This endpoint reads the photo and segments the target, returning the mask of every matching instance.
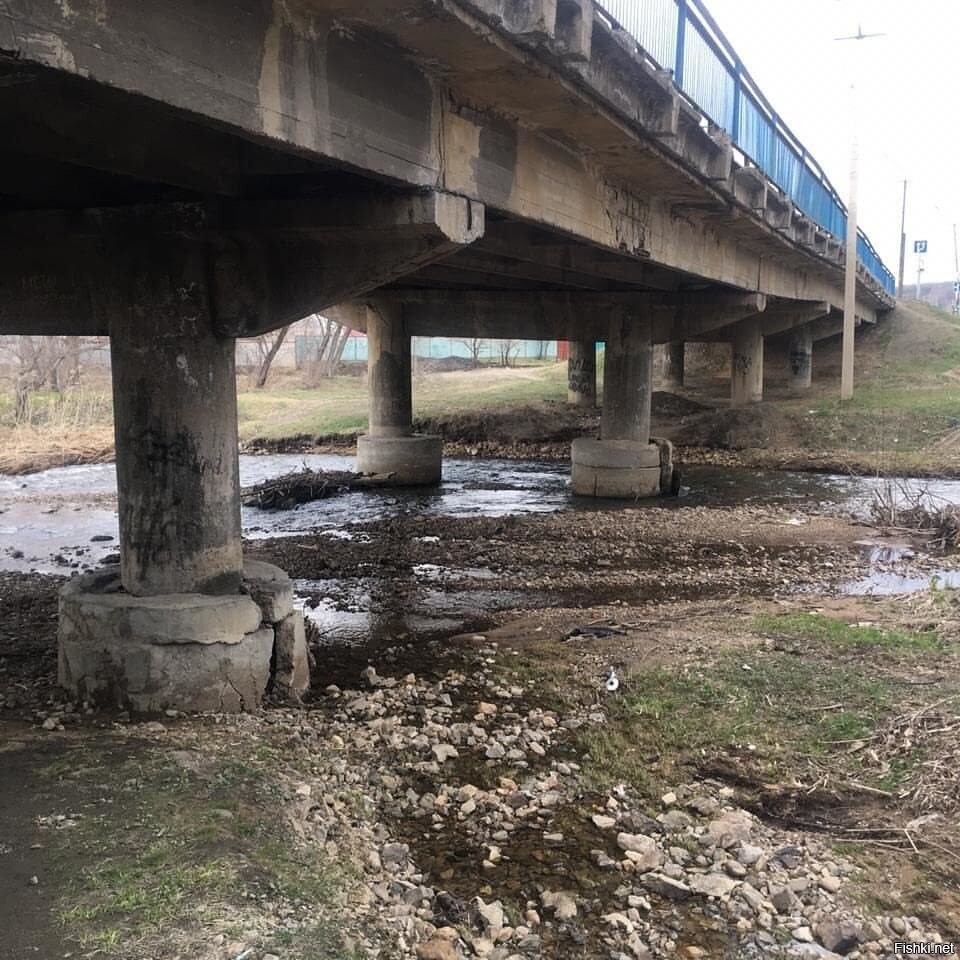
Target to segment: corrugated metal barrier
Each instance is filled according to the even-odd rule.
[[[659,68],[672,70],[675,82],[708,118],[731,134],[736,147],[784,191],[805,215],[840,241],[845,243],[847,219],[846,208],[826,175],[769,104],[718,27],[701,0],[597,0],[613,21],[630,35]],[[858,258],[891,296],[895,293],[895,280],[862,230],[858,230]]]

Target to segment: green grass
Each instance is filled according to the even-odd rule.
[[[584,770],[599,787],[626,780],[651,797],[680,774],[679,768],[730,753],[752,757],[765,777],[785,777],[801,757],[833,757],[837,742],[866,737],[893,707],[894,695],[890,682],[865,676],[861,670],[832,662],[827,670],[819,659],[779,653],[727,652],[712,664],[676,669],[658,669],[628,677],[621,689],[623,695],[609,701],[607,726],[585,731],[580,744],[591,756]]]
[[[289,834],[282,812],[283,799],[270,765],[280,761],[269,750],[258,748],[251,757],[224,752],[200,775],[184,771],[160,753],[140,759],[84,766],[84,773],[114,783],[117,799],[106,815],[83,818],[75,829],[58,835],[74,862],[79,854],[86,865],[74,876],[69,894],[62,899],[58,916],[68,935],[103,951],[106,956],[127,955],[133,944],[144,955],[173,932],[215,928],[225,915],[243,914],[258,897],[298,904],[298,916],[310,918],[310,928],[289,935],[304,960],[344,960],[348,957],[333,921],[343,896],[357,880],[349,868],[329,860],[323,850],[298,841]],[[59,778],[68,772],[61,763],[47,774]]]
[[[840,650],[877,649],[907,653],[928,653],[949,649],[934,632],[912,633],[869,625],[861,626],[849,624],[842,620],[817,613],[799,613],[775,615],[758,615],[754,621],[754,629],[762,634],[805,642],[823,644]]]

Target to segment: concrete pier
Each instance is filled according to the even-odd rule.
[[[120,309],[110,319],[122,580],[126,593],[136,596],[184,593],[228,594],[239,592],[242,567],[234,340],[213,334],[204,302],[203,285],[183,273],[182,296],[158,283],[152,292]]]
[[[601,420],[601,438],[597,440],[582,438],[573,441],[571,453],[573,490],[578,495],[599,497],[632,498],[656,496],[661,490],[660,449],[650,442],[650,428],[653,352],[649,319],[631,316],[625,311],[619,311],[611,318],[606,345],[604,371],[603,406]]]
[[[146,257],[120,257],[122,277],[107,299],[111,339],[120,537],[120,564],[72,580],[62,590],[59,603],[58,680],[77,697],[144,714],[166,710],[257,710],[266,692],[294,700],[309,686],[308,659],[302,614],[294,610],[292,585],[284,572],[267,564],[244,565],[242,554],[233,339],[214,334],[202,254],[173,244],[159,246]]]
[[[795,391],[801,392],[809,388],[812,382],[812,358],[813,338],[812,331],[809,325],[804,325],[791,332],[788,344],[788,365],[791,388]]]
[[[595,407],[597,399],[596,354],[596,343],[592,340],[574,340],[569,342],[568,373],[568,404],[578,406]]]
[[[411,341],[405,325],[402,306],[399,301],[384,299],[367,306],[369,417],[369,433],[358,438],[357,459],[357,472],[387,475],[396,486],[439,484],[442,472],[442,441],[439,437],[412,434],[412,384]]]
[[[731,336],[731,405],[735,407],[743,406],[761,401],[763,396],[763,335],[761,321],[757,319],[747,319],[735,326]]]

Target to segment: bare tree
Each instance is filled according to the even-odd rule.
[[[352,329],[347,323],[342,322],[347,318],[337,310],[336,317],[314,314],[306,320],[306,330],[311,331],[306,361],[315,376],[321,378],[333,377],[341,360]]]
[[[260,358],[255,384],[257,389],[262,389],[267,381],[272,363],[284,342],[291,326],[287,324],[276,331],[271,342],[270,335],[263,335],[257,338],[257,345]]]
[[[68,357],[74,354],[72,337],[48,337],[21,335],[3,338],[3,351],[7,361],[6,365],[9,371],[7,378],[12,380],[14,397],[14,415],[16,422],[21,423],[26,419],[29,407],[29,396],[33,393],[48,387],[58,394],[62,393],[63,366]]]
[[[512,366],[512,363],[519,351],[520,345],[518,342],[511,339],[503,339],[495,341],[500,360],[501,366],[506,367]]]
[[[480,366],[480,358],[486,341],[482,338],[475,337],[471,338],[458,340],[457,342],[463,344],[469,352],[471,360],[471,364],[474,368]]]

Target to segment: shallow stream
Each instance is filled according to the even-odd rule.
[[[548,512],[588,512],[616,508],[622,503],[573,497],[569,487],[569,466],[563,463],[449,459],[444,462],[444,480],[439,487],[427,490],[368,489],[275,512],[245,507],[241,515],[245,537],[259,539],[315,531],[332,540],[368,538],[361,525],[412,515],[454,518],[489,517]],[[0,569],[65,574],[92,567],[116,555],[118,533],[114,466],[107,464],[58,468],[23,477],[0,476]],[[373,635],[396,636],[406,632],[451,632],[474,620],[479,608],[487,612],[522,607],[533,600],[522,590],[483,590],[478,582],[492,576],[483,566],[454,569],[424,563],[413,568],[408,582],[384,586],[383,581],[358,577],[296,582],[308,616],[327,639],[356,644]],[[921,495],[938,504],[960,502],[960,481],[902,480],[890,488],[887,480],[829,475],[692,467],[685,471],[681,497],[632,504],[662,511],[690,505],[797,507],[798,512],[812,508],[867,519],[877,491],[907,500]],[[849,594],[908,593],[931,585],[960,587],[960,572],[915,566],[916,546],[864,542],[864,577],[840,586]],[[241,483],[245,487],[305,467],[321,470],[352,470],[353,458],[333,455],[273,455],[240,457]],[[471,589],[458,592],[454,582],[471,581]]]

